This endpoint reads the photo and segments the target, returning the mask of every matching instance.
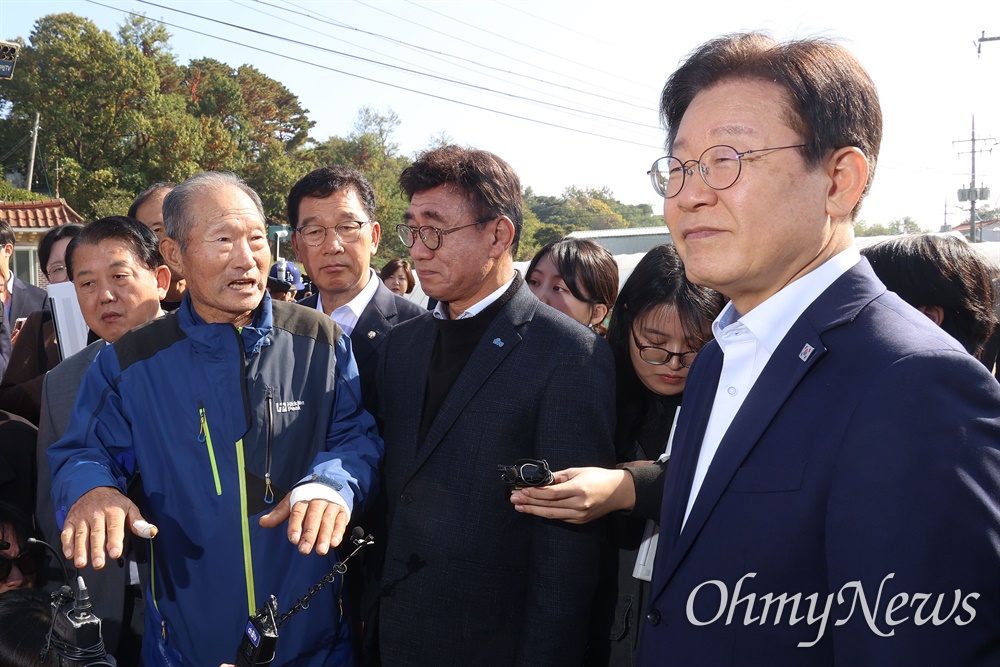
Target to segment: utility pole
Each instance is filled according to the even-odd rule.
[[[60,198],[59,193],[59,189],[60,165],[60,159],[58,158],[56,159],[55,174],[56,178],[55,189],[55,198],[58,199]]]
[[[40,115],[37,111],[32,136],[31,152],[30,155],[28,168],[27,189],[30,193],[32,186],[34,164],[39,126]]]
[[[959,201],[969,201],[971,205],[970,224],[970,242],[978,242],[982,240],[979,235],[976,217],[976,200],[984,200],[989,198],[989,189],[984,187],[976,189],[976,180],[975,160],[977,152],[992,152],[992,147],[987,151],[977,151],[976,146],[975,124],[973,115],[971,140],[961,140],[953,141],[953,144],[971,141],[971,180],[969,189],[959,189],[958,194]],[[991,146],[996,144],[996,139],[991,137],[979,141],[993,141]]]

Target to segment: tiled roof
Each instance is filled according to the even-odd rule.
[[[25,202],[0,202],[0,219],[6,220],[10,224],[14,231],[27,231],[35,229],[47,229],[73,222],[79,223],[83,222],[83,218],[66,203],[65,198]]]

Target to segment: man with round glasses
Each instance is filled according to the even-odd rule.
[[[379,622],[381,662],[386,667],[446,663],[460,665],[582,665],[599,562],[600,524],[576,527],[516,512],[497,468],[543,459],[554,469],[612,464],[613,360],[606,342],[581,325],[537,300],[513,266],[523,220],[520,180],[509,164],[487,151],[448,146],[425,153],[401,174],[400,185],[411,201],[398,232],[410,251],[424,291],[440,301],[434,312],[396,326],[389,335],[379,381],[385,425],[385,484],[389,507]]]
[[[664,202],[664,217],[691,282],[712,287],[732,299],[713,324],[714,337],[693,362],[666,478],[651,596],[640,644],[639,665],[996,665],[1000,653],[1000,385],[961,345],[884,287],[853,245],[853,224],[872,179],[883,130],[876,86],[857,60],[843,48],[820,38],[778,44],[767,35],[752,33],[715,38],[697,49],[669,79],[660,97],[669,155],[657,160],[648,174]]]

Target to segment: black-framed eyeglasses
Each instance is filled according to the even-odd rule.
[[[682,367],[690,368],[694,361],[698,351],[674,352],[661,347],[649,345],[642,345],[634,330],[631,330],[632,336],[640,357],[643,361],[652,365],[667,365],[673,358],[677,358]]]
[[[0,581],[5,580],[10,574],[15,563],[22,574],[27,575],[32,575],[37,573],[40,567],[40,559],[38,555],[30,552],[23,552],[16,558],[8,558],[0,555]]]
[[[698,165],[698,171],[705,184],[715,190],[724,190],[735,184],[741,173],[743,157],[752,154],[794,148],[803,148],[805,144],[756,149],[739,152],[734,147],[726,145],[718,145],[707,148],[698,159],[684,162],[673,156],[664,156],[655,161],[647,173],[650,177],[654,190],[661,196],[668,199],[677,196],[683,187],[686,176],[694,174],[694,165]]]
[[[360,237],[362,227],[371,221],[346,221],[334,226],[327,227],[322,225],[309,223],[295,230],[306,245],[315,247],[323,245],[327,238],[328,233],[332,232],[341,243],[352,243],[357,241]]]
[[[428,250],[437,250],[441,245],[444,236],[460,230],[487,222],[494,218],[487,218],[475,222],[447,229],[443,229],[427,225],[416,228],[403,223],[399,224],[396,228],[399,239],[407,248],[412,248],[418,237]]]

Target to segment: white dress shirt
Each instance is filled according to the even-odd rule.
[[[376,293],[380,279],[373,268],[369,268],[369,279],[365,287],[349,302],[333,310],[330,316],[342,329],[347,335],[351,335],[364,310]],[[324,314],[321,294],[317,294],[317,302],[316,309]]]
[[[860,252],[852,246],[828,260],[816,269],[787,285],[742,317],[730,301],[712,324],[713,333],[723,352],[723,365],[718,386],[699,454],[682,527],[686,523],[721,442],[746,398],[777,347],[793,325],[810,305],[843,274],[860,261]]]
[[[502,296],[511,285],[517,275],[515,271],[515,275],[503,285],[485,298],[468,308],[460,315],[456,319],[465,319],[473,317],[483,311]],[[436,306],[433,312],[433,316],[437,319],[445,320],[449,319],[449,315],[443,303],[439,301]]]

